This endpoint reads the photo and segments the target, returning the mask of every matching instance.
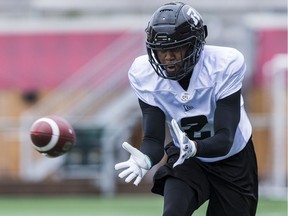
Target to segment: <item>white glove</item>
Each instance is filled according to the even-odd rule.
[[[197,152],[196,143],[188,138],[186,135],[186,133],[182,132],[177,123],[175,119],[172,119],[171,123],[172,125],[173,130],[178,140],[178,142],[180,146],[180,155],[177,161],[174,163],[173,168],[183,163],[185,159],[195,156],[196,152]]]
[[[134,185],[138,186],[138,185],[144,176],[151,167],[152,166],[149,157],[144,154],[143,153],[126,142],[125,141],[122,145],[122,146],[125,150],[131,154],[130,158],[127,161],[119,163],[115,165],[115,170],[126,168],[126,169],[119,174],[119,177],[122,178],[127,177],[124,182],[128,183],[135,178]]]

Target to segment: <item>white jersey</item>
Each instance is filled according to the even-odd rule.
[[[234,93],[241,89],[244,75],[246,69],[243,55],[237,50],[232,48],[212,46],[206,45],[197,64],[195,66],[187,91],[183,90],[178,81],[160,78],[156,73],[148,61],[148,56],[144,55],[136,58],[129,71],[129,80],[139,99],[150,105],[160,108],[164,113],[166,117],[166,122],[168,126],[175,145],[179,147],[179,144],[173,131],[171,125],[171,120],[174,119],[178,122],[183,131],[191,129],[194,131],[194,139],[200,139],[206,136],[214,136],[213,124],[216,105],[216,101]],[[212,162],[224,159],[237,153],[243,149],[251,136],[252,132],[252,128],[244,108],[243,98],[241,96],[241,114],[240,121],[237,128],[233,144],[228,154],[220,157],[211,158],[197,157],[201,160],[207,162]]]

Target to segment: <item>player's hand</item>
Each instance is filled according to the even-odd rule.
[[[186,133],[182,132],[177,123],[175,119],[172,119],[171,123],[172,125],[173,130],[178,140],[180,147],[180,155],[177,161],[174,163],[173,168],[183,163],[185,159],[195,156],[196,152],[197,152],[196,143],[188,138],[186,135]]]
[[[122,146],[126,151],[130,153],[130,157],[127,161],[119,163],[115,165],[115,170],[124,169],[119,175],[120,179],[126,177],[125,182],[128,183],[135,178],[134,185],[138,186],[143,177],[151,167],[151,162],[149,158],[144,154],[143,153],[126,142],[125,141],[122,145]]]

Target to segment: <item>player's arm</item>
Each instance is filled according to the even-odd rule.
[[[124,169],[119,175],[120,178],[125,178],[125,182],[129,183],[131,181],[135,178],[134,184],[137,186],[141,181],[144,176],[151,167],[157,163],[162,159],[164,152],[165,126],[165,116],[163,112],[159,108],[151,106],[140,100],[139,99],[139,103],[143,114],[143,122],[144,136],[140,151],[125,141],[121,146],[130,154],[130,158],[126,161],[115,164],[115,170]]]
[[[226,155],[230,150],[233,143],[234,137],[238,124],[240,120],[240,108],[241,94],[241,90],[240,90],[224,98],[217,101],[216,104],[216,108],[214,116],[214,129],[215,133],[214,136],[201,140],[197,140],[197,151],[196,156],[203,157],[216,157]]]
[[[149,157],[153,165],[157,164],[162,158],[164,154],[165,129],[165,116],[162,110],[157,107],[152,106],[145,103],[141,100],[139,98],[139,104],[142,112],[143,118],[143,140],[141,145],[140,150]]]
[[[174,118],[171,122],[172,127],[175,134],[179,142],[180,146],[180,154],[178,160],[174,163],[173,168],[183,163],[185,159],[195,156],[204,157],[217,157],[225,155],[229,152],[233,143],[234,137],[238,124],[240,120],[240,109],[241,89],[239,91],[216,102],[216,108],[214,116],[214,125],[215,135],[209,138],[201,140],[190,140],[183,131],[182,132]]]

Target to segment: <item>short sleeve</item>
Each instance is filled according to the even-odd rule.
[[[226,97],[232,94],[241,89],[242,85],[242,84],[246,70],[246,65],[244,60],[244,56],[240,52],[235,49],[232,49],[232,50],[228,56],[227,55],[226,67],[225,71],[223,71],[221,82],[218,83],[218,87],[217,96],[216,94],[217,99],[221,99]]]
[[[135,59],[128,72],[128,76],[130,84],[136,95],[139,99],[146,103],[150,105],[155,106],[153,95],[149,92],[150,86],[153,82],[151,82],[152,77],[153,76],[149,76],[150,71],[150,68],[147,68],[147,64],[148,60],[147,61],[146,56],[142,56]],[[150,81],[149,78],[149,77],[150,77]]]

